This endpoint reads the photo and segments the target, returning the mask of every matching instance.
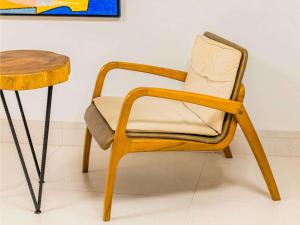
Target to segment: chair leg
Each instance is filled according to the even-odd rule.
[[[225,157],[226,158],[233,158],[231,151],[229,146],[224,149],[223,150]]]
[[[244,107],[242,107],[239,112],[235,115],[238,122],[251,148],[253,152],[259,166],[264,178],[269,190],[271,196],[273,201],[279,201],[280,199],[280,195],[274,178],[268,161],[260,141],[248,115],[247,112]]]
[[[86,127],[85,137],[83,153],[83,157],[82,170],[83,173],[87,173],[88,172],[89,164],[90,151],[92,136],[89,130]]]
[[[103,221],[109,221],[110,219],[112,203],[112,199],[113,195],[115,180],[116,177],[118,164],[122,156],[119,152],[120,152],[118,147],[113,145],[111,155],[110,154],[110,159],[106,181],[104,195],[103,215]]]

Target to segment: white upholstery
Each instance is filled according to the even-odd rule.
[[[215,136],[221,133],[225,113],[217,110],[193,104],[180,102],[167,99],[148,97],[144,97],[139,99],[134,103],[126,129],[130,132],[151,132],[174,133],[191,134],[211,136]],[[189,71],[184,86],[184,90],[190,92],[199,93],[229,99],[233,89],[242,54],[241,52],[231,47],[199,35],[196,39],[193,49]],[[105,119],[114,132],[117,126],[123,101],[123,98],[105,96],[107,97],[99,97],[94,99],[94,104]]]
[[[214,96],[229,99],[231,95],[234,85],[241,58],[241,52],[231,47],[199,35],[196,39],[193,49],[191,61],[186,81],[184,85],[184,90],[186,91]],[[193,112],[206,124],[220,134],[222,131],[222,127],[225,113],[217,110],[188,103],[183,103]]]
[[[195,134],[200,135],[215,136],[218,134],[203,122],[181,102],[159,98],[147,97],[142,97],[134,103],[127,126],[127,131],[136,132],[152,132],[175,133]],[[94,98],[94,104],[113,130],[116,130],[122,105],[124,98],[105,96],[103,97]]]

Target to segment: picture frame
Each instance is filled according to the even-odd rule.
[[[53,0],[0,0],[0,15],[9,16],[56,16],[79,17],[120,17],[120,0],[69,0],[66,5],[66,0],[55,0],[56,5],[52,5]]]

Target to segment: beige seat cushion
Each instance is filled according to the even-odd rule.
[[[186,91],[214,96],[229,99],[231,95],[234,86],[238,68],[242,56],[241,52],[231,47],[215,41],[203,36],[199,35],[196,39],[192,52],[192,56],[186,81],[185,80],[184,89]],[[219,134],[221,134],[224,117],[225,113],[217,110],[188,103],[183,103],[206,124]]]
[[[142,97],[134,103],[127,126],[127,131],[132,132],[151,132],[172,133],[193,134],[211,136],[219,135],[217,133],[203,122],[181,102],[171,100],[149,97]],[[122,104],[124,99],[119,97],[103,96],[105,97],[99,97],[94,99],[94,104],[105,119],[114,132],[117,126]]]

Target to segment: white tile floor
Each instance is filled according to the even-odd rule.
[[[105,224],[128,225],[177,225],[211,225],[296,225],[300,225],[300,157],[290,157],[268,156],[282,196],[282,201],[274,202],[270,200],[266,187],[254,158],[251,154],[235,153],[234,148],[249,148],[235,143],[233,147],[234,159],[226,159],[222,154],[216,153],[177,152],[159,153],[139,153],[126,156],[121,162],[119,170],[113,203],[111,221]],[[33,207],[14,145],[0,143],[1,164],[0,225],[53,225],[91,225],[103,223],[101,219],[103,192],[109,153],[92,148],[90,171],[87,175],[81,173],[82,148],[74,146],[49,146],[49,151],[47,163],[46,180],[42,206],[43,212],[40,216],[33,213]],[[37,180],[29,149],[26,145],[22,145],[34,182],[36,188]],[[40,152],[41,145],[36,149]]]

